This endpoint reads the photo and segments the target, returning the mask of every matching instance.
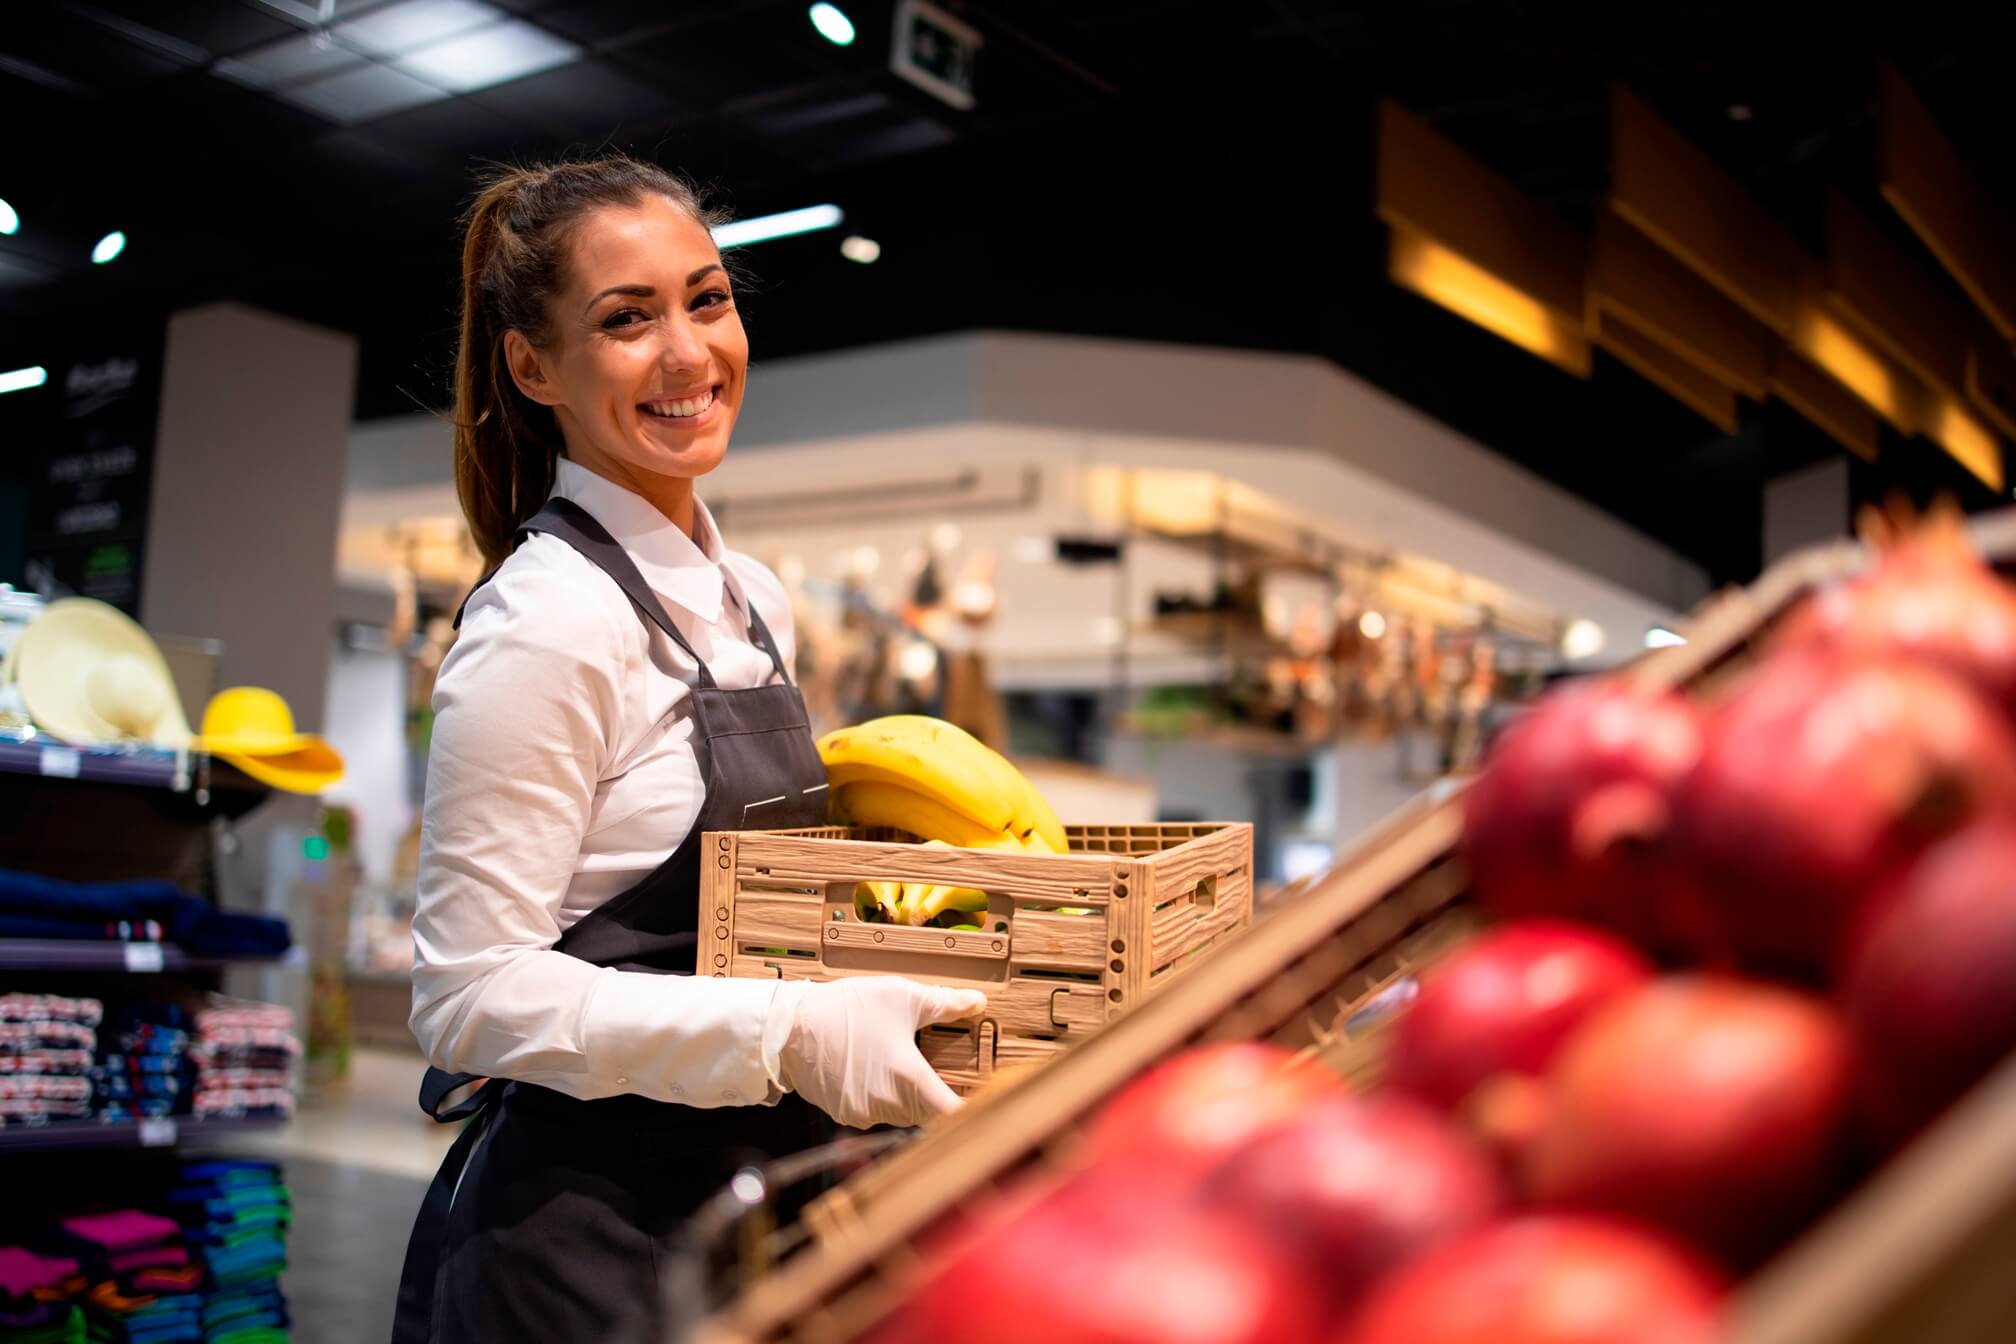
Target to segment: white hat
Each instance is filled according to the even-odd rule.
[[[159,648],[143,628],[114,607],[92,598],[65,598],[52,603],[24,629],[9,657],[12,676],[30,716],[42,729],[64,740],[83,744],[108,743],[131,739],[172,748],[186,747],[191,734],[173,679]]]

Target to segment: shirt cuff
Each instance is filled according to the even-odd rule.
[[[763,1104],[773,1096],[773,1074],[765,1056],[765,1033],[778,987],[775,981],[647,974],[604,970],[584,1010],[582,1036],[589,1071],[599,1092],[608,1095],[628,1093],[701,1108]]]

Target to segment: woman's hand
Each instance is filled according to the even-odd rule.
[[[977,990],[956,990],[915,983],[898,977],[875,976],[824,982],[792,981],[778,988],[768,1040],[782,1040],[775,1057],[778,1081],[844,1125],[861,1128],[877,1124],[914,1125],[957,1108],[961,1100],[925,1062],[913,1039],[920,1028],[976,1015],[986,1007],[986,996]]]

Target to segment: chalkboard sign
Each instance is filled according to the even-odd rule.
[[[39,412],[27,443],[38,464],[32,479],[24,568],[28,586],[51,594],[95,597],[138,617],[158,407],[162,340],[156,336],[53,365],[48,386],[36,392]]]

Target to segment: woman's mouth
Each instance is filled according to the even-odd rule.
[[[674,422],[692,422],[703,418],[715,405],[720,388],[717,384],[685,397],[657,398],[638,403],[639,411],[655,419]]]

